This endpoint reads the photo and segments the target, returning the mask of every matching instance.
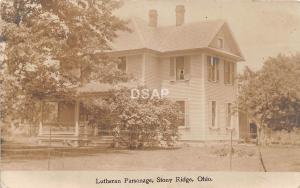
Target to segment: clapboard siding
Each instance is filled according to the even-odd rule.
[[[223,25],[219,32],[216,35],[209,46],[215,48],[219,48],[218,43],[218,39],[223,39],[223,50],[224,50],[233,54],[241,55],[240,54],[239,49],[237,49],[237,45],[234,42],[234,40],[231,33],[230,34],[229,28],[225,25]]]
[[[147,54],[144,54],[145,58],[145,83],[148,88],[153,89],[160,89],[161,85],[161,81],[160,66],[159,58],[155,55],[149,53],[145,53]]]
[[[235,82],[234,86],[224,84],[224,58],[220,57],[219,76],[219,82],[215,83],[209,82],[207,78],[207,64],[206,59],[207,55],[214,55],[200,52],[196,54],[189,54],[190,58],[190,79],[185,81],[175,81],[170,76],[170,57],[160,57],[154,54],[148,53],[140,54],[142,55],[127,56],[128,67],[127,68],[127,72],[133,74],[137,78],[144,81],[147,87],[153,89],[167,88],[169,91],[169,98],[173,100],[184,100],[188,102],[188,120],[189,124],[187,128],[180,129],[181,139],[184,140],[226,140],[230,139],[230,133],[226,128],[225,124],[226,116],[225,104],[229,102],[235,104],[237,96],[237,85]],[[218,109],[217,113],[219,130],[210,130],[210,121],[211,115],[208,102],[212,100],[217,101]],[[232,125],[236,130],[233,138],[238,138],[238,126],[237,115],[232,117]],[[230,61],[230,58],[225,60]]]
[[[205,73],[204,77],[205,79],[205,92],[206,94],[205,105],[206,121],[205,119],[206,128],[205,130],[206,140],[217,140],[230,139],[230,131],[226,129],[226,115],[225,104],[230,103],[235,104],[237,99],[237,85],[236,80],[233,85],[224,84],[224,58],[220,57],[219,74],[219,82],[212,82],[208,81],[207,61],[204,63]],[[209,103],[211,101],[217,101],[217,125],[219,129],[210,129],[211,111]],[[237,120],[238,116],[236,113],[232,118],[232,125],[235,129],[234,138],[238,138],[238,122]],[[202,58],[206,61],[208,55],[214,55],[212,54],[203,54],[204,58]],[[236,66],[236,62],[234,68],[236,75]]]
[[[162,88],[168,88],[170,93],[169,98],[176,100],[188,100],[189,123],[188,127],[180,130],[182,140],[203,140],[204,136],[204,113],[202,108],[203,104],[204,93],[202,81],[202,60],[201,55],[192,55],[190,58],[191,73],[191,77],[189,81],[171,81],[169,74],[170,70],[170,57],[161,58],[161,70],[162,84]]]
[[[126,56],[126,64],[127,68],[126,72],[131,75],[133,75],[136,79],[141,80],[142,80],[142,74],[143,70],[142,72],[143,62],[143,55],[141,54],[139,55],[132,55]]]

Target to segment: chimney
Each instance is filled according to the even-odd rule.
[[[180,26],[184,24],[184,19],[185,9],[184,5],[177,5],[175,10],[176,14],[176,26]]]
[[[156,10],[152,9],[150,10],[149,11],[149,26],[153,27],[157,27],[157,19],[158,15]]]

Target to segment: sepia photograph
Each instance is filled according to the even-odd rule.
[[[83,171],[155,171],[257,172],[300,172],[300,1],[228,0],[17,0],[0,0],[0,91],[1,171]],[[199,175],[191,177],[162,178],[154,176],[149,182],[163,182],[212,181],[212,177]],[[95,184],[119,183],[118,179],[95,177]],[[132,183],[146,183],[145,179],[138,179]],[[130,178],[125,178],[123,183],[130,183]],[[7,186],[1,181],[1,188]]]

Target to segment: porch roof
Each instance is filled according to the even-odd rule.
[[[110,92],[115,89],[130,88],[138,87],[139,83],[133,81],[131,82],[121,82],[116,84],[106,83],[102,83],[93,81],[88,83],[87,83],[77,88],[77,92],[78,94],[95,93],[105,93]]]

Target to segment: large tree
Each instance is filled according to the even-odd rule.
[[[127,77],[111,65],[112,60],[103,52],[110,50],[108,43],[116,36],[116,31],[126,29],[125,22],[113,15],[113,11],[120,6],[119,1],[108,0],[2,0],[0,6],[1,18],[5,21],[1,34],[5,41],[6,47],[3,54],[5,58],[1,65],[2,69],[1,80],[1,108],[2,114],[8,114],[27,118],[32,116],[32,111],[37,110],[36,101],[48,97],[71,98],[74,94],[74,89],[80,85],[83,81],[96,80],[102,82],[109,82],[126,81]],[[74,75],[71,70],[76,73]]]
[[[274,129],[285,129],[289,131],[294,127],[300,127],[300,54],[294,55],[278,55],[277,57],[271,58],[264,62],[262,69],[258,71],[253,71],[248,68],[245,69],[244,73],[240,76],[239,105],[240,109],[248,113],[252,119],[254,119],[261,129],[266,127]]]

